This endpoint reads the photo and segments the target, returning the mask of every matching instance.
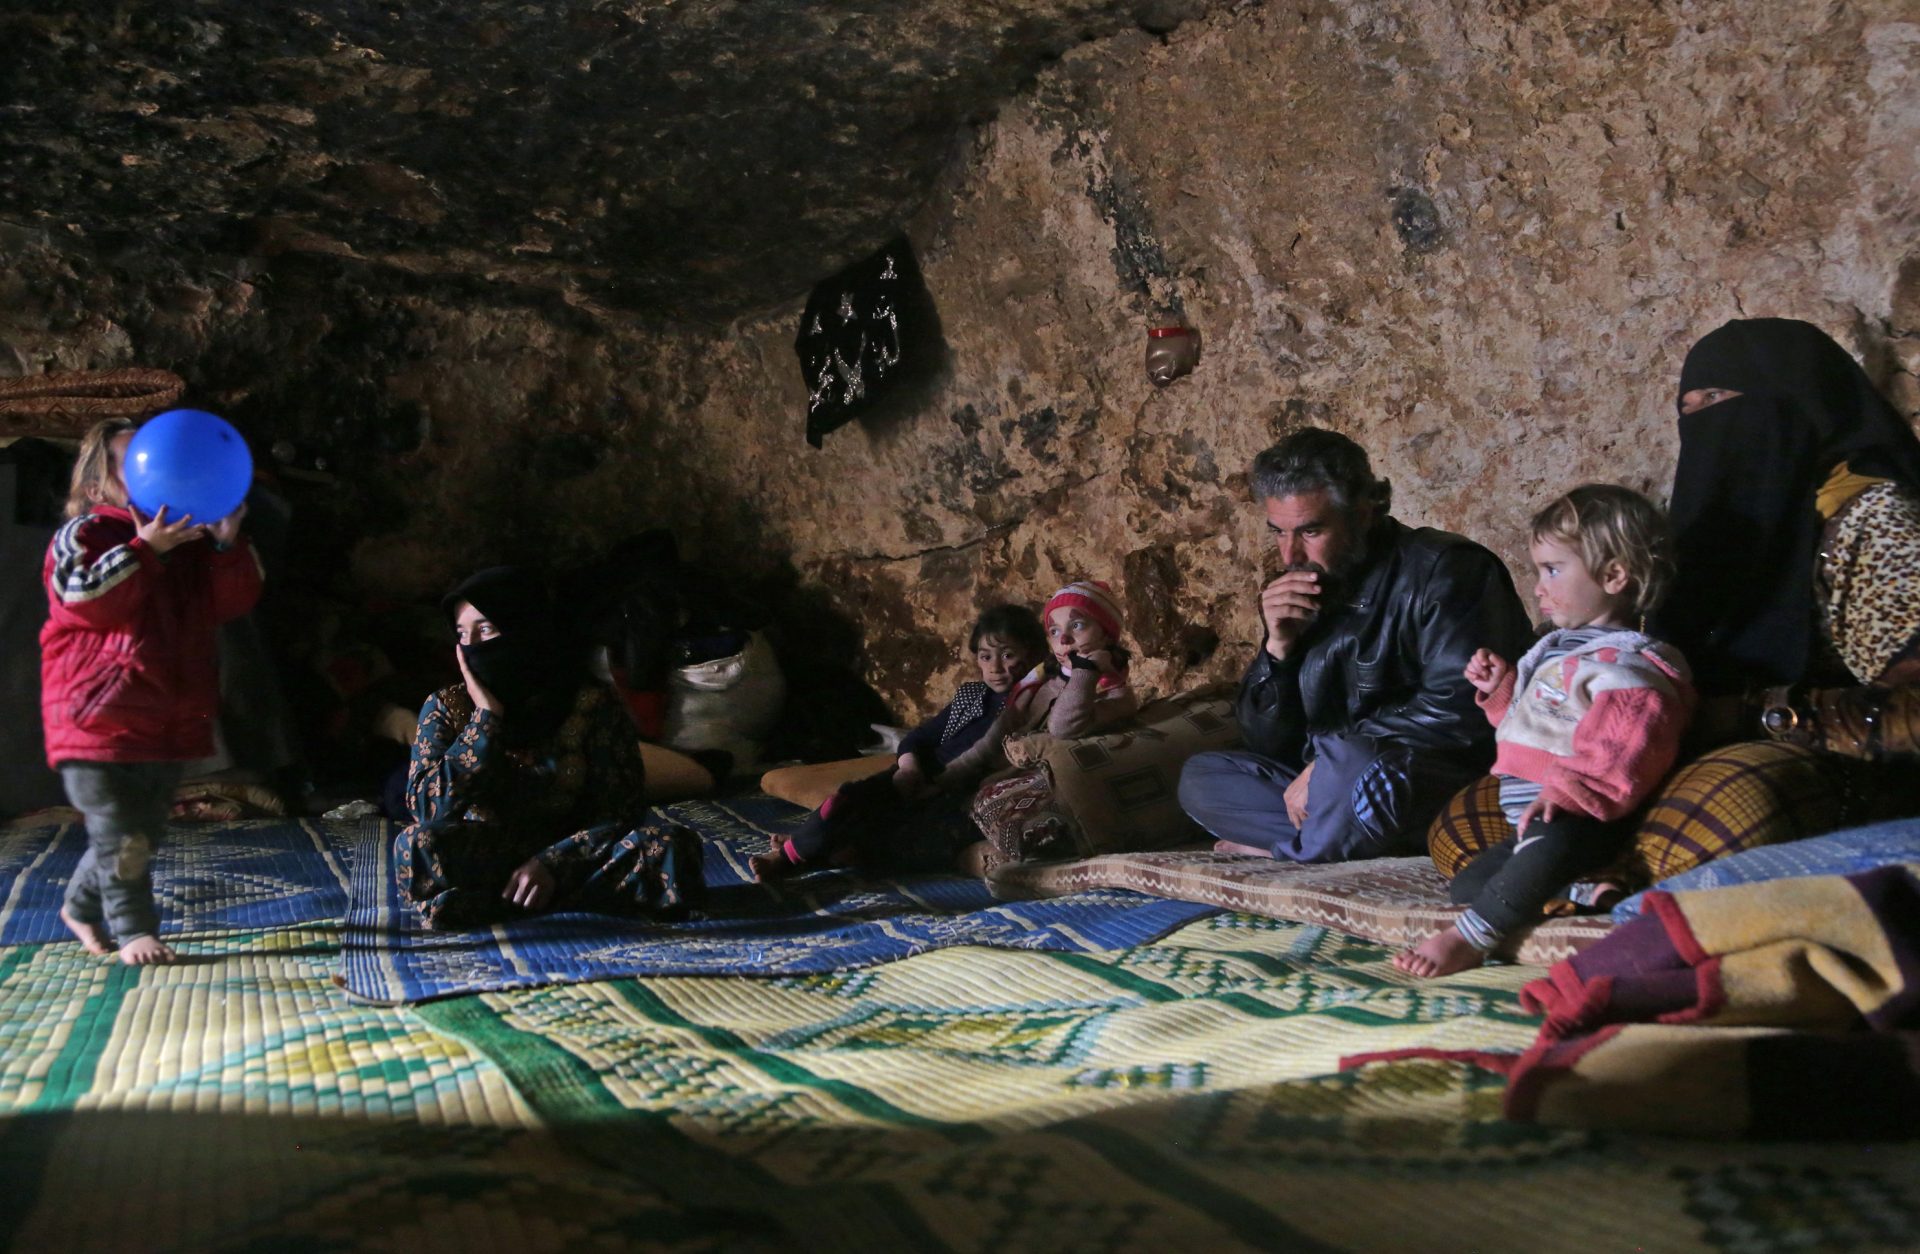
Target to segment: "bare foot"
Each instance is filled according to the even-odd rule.
[[[786,856],[783,850],[776,846],[764,852],[750,855],[749,866],[756,881],[764,883],[784,878],[792,872],[794,865]]]
[[[132,965],[170,964],[177,960],[173,950],[153,936],[141,936],[128,941],[119,947],[120,961]]]
[[[972,842],[957,853],[955,860],[955,869],[959,874],[973,878],[984,878],[987,871],[987,853],[989,846],[985,840]]]
[[[105,955],[112,952],[112,946],[100,925],[76,920],[63,905],[59,913],[60,919],[75,936],[87,952],[94,955]]]
[[[1273,855],[1270,850],[1223,840],[1216,840],[1212,850],[1217,853],[1241,856],[1252,856],[1272,859]]]
[[[1395,968],[1421,978],[1429,978],[1457,973],[1481,965],[1486,955],[1467,941],[1456,929],[1449,927],[1436,932],[1416,946],[1402,951],[1391,960]]]

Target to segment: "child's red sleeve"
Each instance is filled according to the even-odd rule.
[[[263,570],[253,546],[243,538],[228,550],[214,549],[210,562],[212,607],[215,621],[220,624],[250,612],[258,600],[263,585]]]
[[[98,630],[113,630],[134,622],[149,594],[160,571],[160,557],[143,541],[127,527],[115,527],[112,520],[86,516],[67,522],[55,536],[49,548],[45,573],[51,616],[56,622]]]
[[[1664,779],[1677,759],[1680,740],[1692,711],[1692,688],[1683,686],[1670,693],[1651,688],[1606,690],[1596,695],[1589,710],[1573,730],[1571,754],[1556,758],[1543,787],[1543,795],[1557,807],[1609,821],[1633,812]]]
[[[1510,667],[1499,685],[1490,693],[1476,693],[1475,701],[1485,713],[1490,723],[1497,728],[1501,725],[1509,709],[1516,690],[1517,671]]]

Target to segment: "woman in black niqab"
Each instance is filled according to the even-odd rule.
[[[464,681],[431,695],[421,710],[408,768],[407,803],[413,821],[395,839],[394,873],[399,887],[432,928],[452,930],[484,926],[551,909],[677,917],[684,914],[702,893],[699,837],[647,807],[638,733],[616,694],[588,674],[584,644],[567,626],[547,583],[532,570],[495,566],[462,581],[441,603],[457,631],[457,655]]]
[[[582,685],[588,682],[585,642],[564,627],[545,581],[530,571],[505,565],[481,570],[458,585],[442,599],[442,607],[457,629],[463,608],[471,604],[490,629],[456,645],[462,673],[478,705],[483,694],[497,699],[508,744],[530,744],[550,737],[571,710]]]
[[[1686,652],[1704,694],[1725,696],[1750,688],[1812,681],[1819,627],[1813,571],[1823,523],[1815,497],[1837,466],[1920,490],[1920,441],[1845,350],[1817,328],[1804,321],[1768,318],[1731,321],[1695,343],[1682,370],[1678,399],[1681,446],[1670,506],[1679,570],[1674,593],[1658,617],[1655,629]]]

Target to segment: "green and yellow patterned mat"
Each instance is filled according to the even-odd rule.
[[[1391,971],[1388,950],[1312,928],[1229,914],[1194,923],[1157,944],[1095,955],[950,949],[848,975],[624,980],[459,998],[408,1009],[354,1005],[333,987],[338,931],[311,927],[185,943],[189,964],[135,971],[55,944],[0,948],[0,1232],[18,1249],[944,1249],[979,1252],[1180,1249],[1355,1249],[1888,1250],[1920,1247],[1920,1146],[1733,1145],[1596,1134],[1502,1123],[1498,1077],[1460,1063],[1410,1062],[1339,1072],[1342,1055],[1412,1047],[1516,1051],[1534,1035],[1515,998],[1530,969],[1497,968],[1421,985]]]

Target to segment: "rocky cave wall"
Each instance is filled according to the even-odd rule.
[[[995,121],[913,228],[953,355],[950,379],[927,411],[873,428],[845,427],[815,453],[800,443],[792,309],[737,328],[717,350],[693,429],[725,432],[703,473],[867,629],[872,672],[883,691],[918,709],[963,673],[954,641],[976,607],[1002,597],[1038,601],[1068,578],[1108,578],[1126,605],[1144,682],[1163,691],[1238,672],[1256,645],[1264,526],[1247,501],[1244,472],[1254,453],[1297,424],[1330,424],[1362,441],[1394,485],[1398,516],[1479,537],[1522,572],[1525,518],[1553,492],[1587,479],[1617,480],[1664,497],[1674,456],[1673,385],[1689,342],[1728,317],[1778,315],[1812,319],[1858,352],[1909,416],[1920,399],[1920,21],[1910,5],[1413,4],[1248,5],[1156,38],[1134,33],[1076,51]],[[1180,313],[1205,337],[1200,369],[1161,392],[1144,377],[1144,328]]]
[[[1674,455],[1672,385],[1690,340],[1732,315],[1804,316],[1855,349],[1910,416],[1920,405],[1920,18],[1908,0],[1843,4],[1377,0],[1241,1],[1159,33],[1134,28],[1075,47],[979,126],[907,225],[939,310],[949,358],[937,390],[914,410],[847,426],[808,449],[792,341],[802,296],[719,329],[678,326],[577,301],[503,294],[487,274],[451,284],[322,252],[108,260],[51,224],[8,227],[1,326],[22,370],[137,363],[172,366],[307,468],[322,460],[338,485],[304,488],[312,569],[379,597],[422,597],[474,562],[507,555],[583,561],[642,526],[672,525],[698,560],[726,576],[785,591],[788,619],[827,608],[863,633],[867,678],[907,716],[925,712],[964,672],[957,639],[976,609],[999,599],[1039,600],[1067,578],[1108,578],[1127,607],[1139,681],[1161,692],[1237,673],[1255,646],[1263,529],[1245,494],[1252,454],[1301,423],[1331,425],[1360,439],[1395,486],[1395,514],[1482,538],[1519,568],[1525,516],[1556,489],[1597,478],[1664,493]],[[1140,367],[1146,327],[1181,317],[1202,332],[1204,356],[1193,377],[1155,391]]]

